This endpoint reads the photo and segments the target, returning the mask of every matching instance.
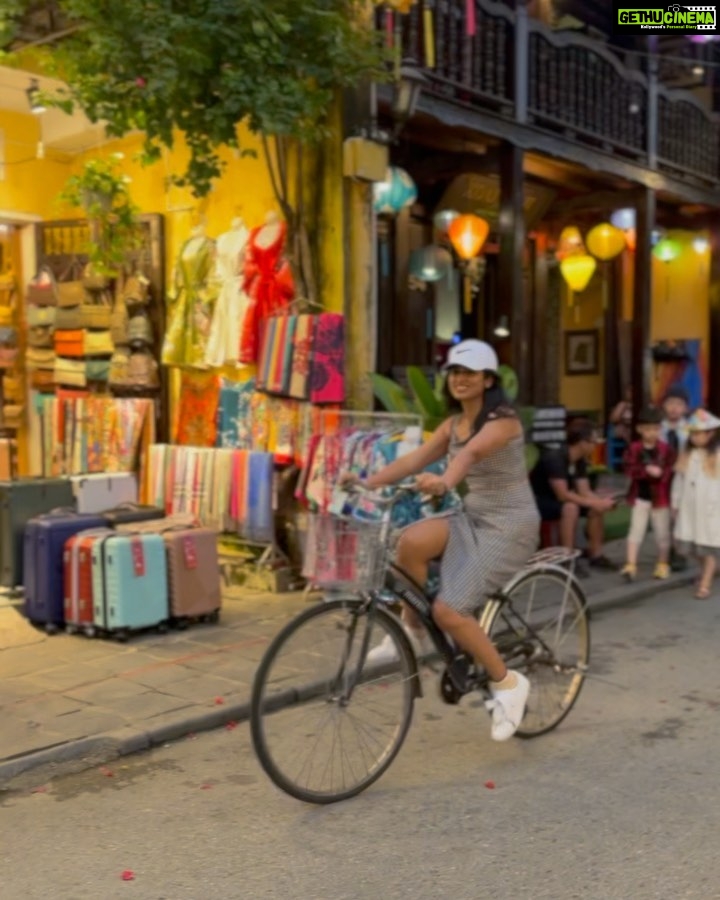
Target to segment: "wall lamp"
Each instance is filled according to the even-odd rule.
[[[26,93],[30,107],[32,113],[38,115],[46,112],[47,108],[40,98],[41,91],[39,83],[37,78],[32,78],[29,86],[26,90]]]
[[[393,123],[392,129],[388,131],[378,126],[378,92],[379,86],[376,82],[371,83],[370,114],[370,123],[359,129],[360,136],[378,143],[388,145],[396,142],[402,130],[415,113],[421,92],[427,81],[419,66],[412,59],[404,59],[397,71],[392,86],[392,94],[390,100],[390,106]]]

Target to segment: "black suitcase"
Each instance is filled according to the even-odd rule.
[[[153,520],[165,517],[166,514],[164,509],[159,507],[128,502],[117,506],[100,514],[108,525],[109,527],[113,528],[119,525],[124,524]]]
[[[23,578],[24,535],[26,523],[31,519],[59,508],[74,508],[75,504],[71,482],[66,478],[35,478],[0,482],[0,585],[11,589],[21,585]]]

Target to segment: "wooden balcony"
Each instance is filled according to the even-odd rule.
[[[466,35],[466,0],[437,0],[432,6],[435,58],[433,67],[429,67],[422,5],[416,4],[404,19],[394,40],[400,40],[402,56],[420,64],[428,80],[424,95],[485,113],[604,156],[623,160],[701,189],[705,185],[714,193],[720,186],[720,117],[709,112],[690,92],[665,89],[654,75],[626,68],[615,54],[601,44],[582,35],[554,32],[528,16],[524,10],[515,11],[491,0],[475,0],[477,23],[475,36]],[[379,27],[388,27],[380,19]]]

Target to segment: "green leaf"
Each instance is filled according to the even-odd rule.
[[[515,402],[518,396],[519,390],[519,380],[515,371],[509,366],[503,364],[498,367],[498,374],[502,387],[507,398],[511,402]]]
[[[534,468],[538,461],[540,456],[539,449],[535,443],[527,443],[524,448],[526,469],[529,473]]]
[[[437,397],[433,388],[421,369],[415,366],[407,366],[407,376],[411,391],[420,410],[425,420],[434,420],[444,417],[445,411],[444,405]]]
[[[413,408],[401,386],[391,379],[378,373],[369,373],[373,389],[373,393],[377,399],[387,411],[401,413],[405,413],[414,412]]]

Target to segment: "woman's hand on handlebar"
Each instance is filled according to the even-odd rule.
[[[358,474],[351,472],[342,472],[339,477],[338,481],[340,488],[350,488],[356,486],[360,486],[363,482]]]
[[[415,487],[418,492],[432,496],[442,496],[447,493],[448,489],[441,476],[430,473],[419,473],[415,479]]]

